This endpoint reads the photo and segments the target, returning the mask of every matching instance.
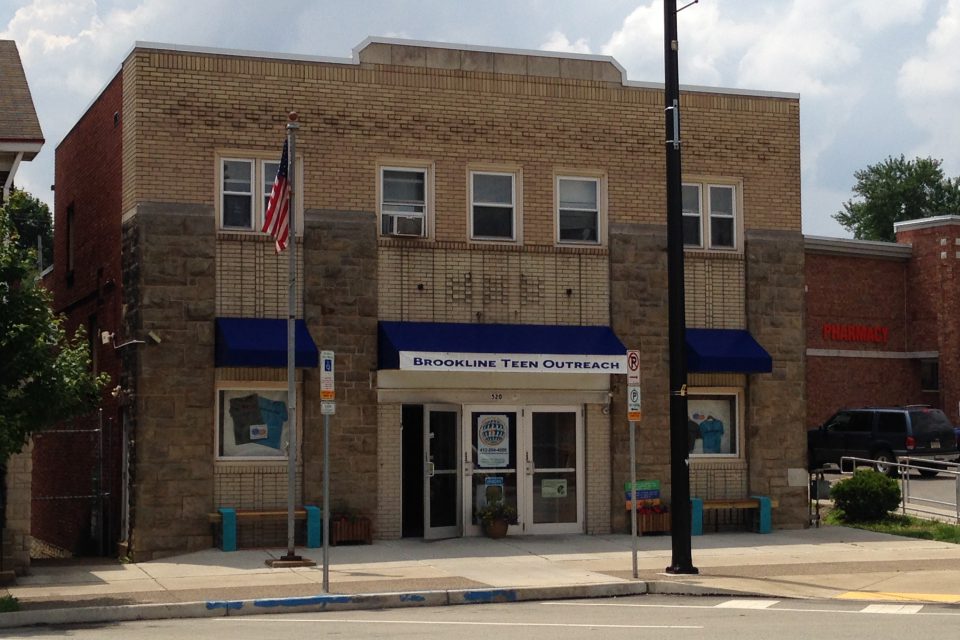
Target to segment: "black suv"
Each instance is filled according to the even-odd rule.
[[[808,459],[810,468],[814,469],[830,463],[839,465],[842,456],[873,459],[876,470],[889,475],[898,475],[897,467],[890,464],[901,457],[921,458],[933,462],[955,462],[960,455],[953,426],[941,410],[927,407],[905,407],[849,409],[840,410],[819,428],[808,431]],[[936,465],[931,464],[929,468],[920,469],[921,476],[930,477],[937,475]]]

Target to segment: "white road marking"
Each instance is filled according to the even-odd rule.
[[[558,601],[539,603],[543,605],[565,606],[602,607],[660,608],[665,609],[673,608],[680,609],[715,609],[717,605],[680,605],[658,604],[617,603],[574,602]],[[784,612],[837,614],[848,615],[852,614],[859,615],[866,613],[881,613],[870,609],[871,607],[884,605],[871,605],[861,609],[846,609],[804,608],[785,607],[781,606],[775,609],[759,609],[765,611]],[[952,611],[923,611],[920,615],[960,617],[960,613]],[[918,612],[903,612],[906,613],[918,613],[924,605],[889,605],[893,606],[913,606],[918,607]]]
[[[532,627],[590,628],[631,629],[677,629],[692,630],[705,629],[699,625],[628,625],[606,624],[552,623],[519,623],[497,622],[451,621],[423,621],[379,619],[346,619],[328,618],[302,619],[279,617],[249,618],[242,616],[226,616],[212,619],[212,620],[236,622],[281,623],[336,623],[418,625],[433,626],[439,625],[458,626]]]
[[[715,608],[748,609],[765,609],[777,604],[781,601],[777,600],[743,599],[737,599],[733,600],[730,600],[717,604]]]
[[[917,614],[923,607],[923,605],[903,604],[872,604],[863,608],[860,612],[864,613],[897,614]]]

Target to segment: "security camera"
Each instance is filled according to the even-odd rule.
[[[152,331],[151,331],[147,334],[150,341],[154,344],[160,344],[162,341],[158,334]]]
[[[101,331],[101,340],[104,345],[110,344],[114,334],[108,331]]]

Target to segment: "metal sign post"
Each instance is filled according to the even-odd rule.
[[[630,486],[632,559],[633,578],[638,579],[638,551],[636,471],[636,423],[641,417],[640,368],[640,356],[638,350],[627,350],[628,412],[630,447]]]
[[[330,440],[330,415],[335,414],[335,396],[334,369],[335,355],[333,351],[321,351],[321,411],[324,421],[323,472],[323,507],[322,516],[323,546],[323,573],[322,584],[324,593],[329,593],[329,518],[330,510],[329,487],[329,468],[330,458],[329,454]]]

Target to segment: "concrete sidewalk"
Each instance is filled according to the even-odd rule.
[[[827,527],[759,535],[751,533],[715,533],[693,538],[693,561],[700,575],[666,575],[663,570],[671,563],[670,536],[639,537],[638,580],[632,576],[631,540],[628,535],[588,536],[582,535],[511,537],[505,539],[461,538],[430,542],[409,539],[377,542],[373,545],[330,548],[330,594],[322,593],[322,567],[269,569],[264,561],[284,554],[285,550],[248,550],[226,553],[214,549],[140,564],[109,562],[38,563],[5,592],[18,598],[23,611],[0,614],[0,627],[152,618],[227,615],[289,611],[322,610],[659,593],[734,594],[786,598],[845,598],[880,601],[960,603],[960,545],[898,537],[839,527]],[[323,550],[299,550],[319,563]]]

